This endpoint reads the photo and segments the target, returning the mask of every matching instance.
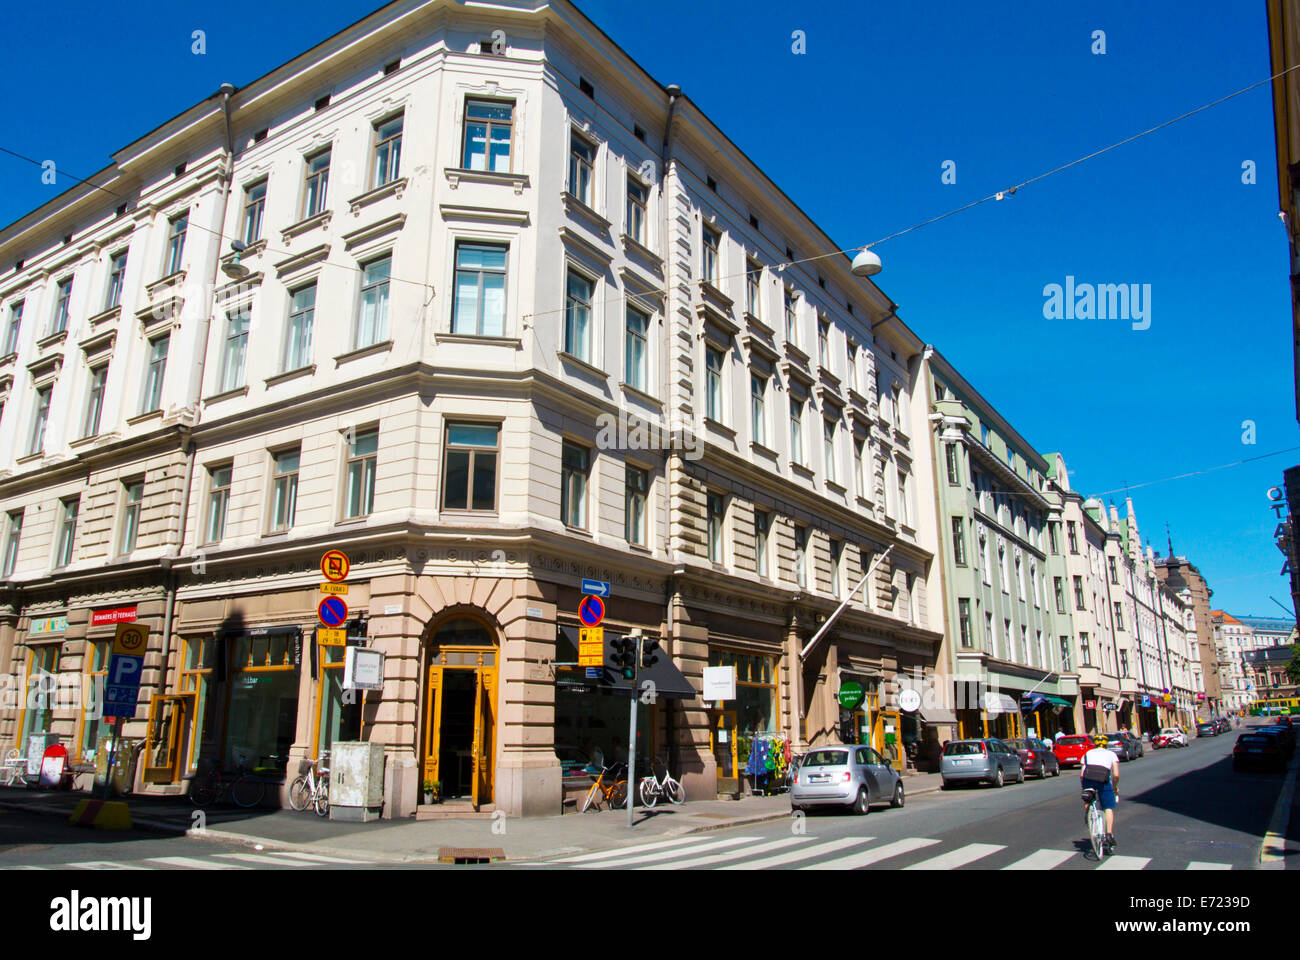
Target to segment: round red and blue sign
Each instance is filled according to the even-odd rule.
[[[603,620],[605,613],[605,606],[603,601],[599,596],[589,595],[583,598],[579,605],[578,612],[579,618],[584,625],[590,627],[598,626]]]
[[[318,607],[318,617],[321,623],[328,627],[335,628],[344,624],[347,620],[348,612],[347,603],[337,596],[328,596],[321,601]]]

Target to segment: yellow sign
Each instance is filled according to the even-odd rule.
[[[337,645],[341,646],[346,645],[347,633],[345,629],[317,628],[317,636],[319,643],[326,645]]]
[[[338,550],[330,550],[323,555],[321,561],[321,568],[323,576],[331,582],[340,582],[346,579],[350,570],[350,561],[346,554]]]
[[[591,627],[587,628],[579,628],[579,666],[588,667],[599,667],[603,665],[603,652],[604,648],[603,633],[603,627]]]
[[[320,586],[320,592],[324,594],[345,596],[348,595],[348,585],[341,583],[322,583]]]
[[[144,656],[146,651],[149,630],[148,626],[137,623],[126,623],[116,625],[115,637],[112,652],[119,655],[136,656]]]

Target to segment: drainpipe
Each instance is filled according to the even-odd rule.
[[[668,176],[672,155],[671,145],[673,124],[677,101],[681,94],[680,87],[674,84],[667,87],[668,105],[661,150],[660,204],[661,208],[661,239],[665,260],[665,307],[663,320],[664,334],[660,341],[663,346],[660,367],[662,396],[670,402],[671,381],[668,351],[672,338],[669,333],[671,311],[668,304],[672,288],[670,277],[673,259],[668,249],[671,218],[667,192]],[[666,639],[668,651],[675,655],[675,598],[677,585],[676,552],[673,546],[673,529],[676,513],[671,481],[673,462],[680,463],[680,450],[672,443],[671,424],[666,422],[665,427],[669,429],[669,447],[664,488],[666,498],[665,553],[674,570],[666,583]],[[665,732],[668,745],[668,761],[670,770],[675,767],[682,773],[679,763],[680,753],[674,735],[674,712],[672,704],[669,700],[665,705]]]

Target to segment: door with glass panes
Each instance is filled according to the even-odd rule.
[[[472,618],[456,618],[435,631],[427,665],[423,725],[423,794],[434,790],[440,799],[469,801],[476,806],[493,803],[494,796],[498,678],[497,650],[489,629]]]

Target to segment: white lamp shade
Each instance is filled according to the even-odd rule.
[[[855,276],[862,277],[870,277],[879,273],[882,269],[882,264],[879,256],[869,249],[862,249],[855,257],[852,263],[852,271]]]

